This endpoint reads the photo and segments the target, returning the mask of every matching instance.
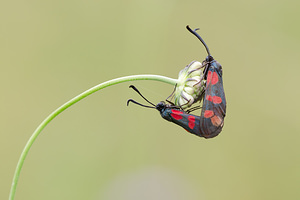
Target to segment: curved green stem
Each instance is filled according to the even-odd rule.
[[[42,122],[33,133],[24,148],[19,159],[14,175],[12,184],[10,192],[9,200],[13,200],[15,195],[17,185],[20,173],[25,159],[32,145],[40,133],[46,126],[49,123],[58,115],[66,109],[79,101],[97,91],[112,85],[125,82],[139,80],[151,80],[163,82],[173,85],[177,84],[177,79],[172,79],[167,77],[155,75],[131,75],[133,76],[129,76],[118,78],[104,82],[89,89],[70,100],[58,108],[53,112],[43,121]]]

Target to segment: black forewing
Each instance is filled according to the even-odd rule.
[[[205,137],[199,132],[200,120],[201,116],[198,116],[186,113],[183,110],[175,109],[168,108],[161,112],[162,117],[167,120],[176,124],[182,127],[187,131],[193,134],[197,135],[201,137]]]
[[[210,65],[208,70],[211,72],[208,75],[207,80],[211,80],[209,83],[207,82],[204,99],[203,104],[200,121],[199,132],[204,135],[205,138],[211,138],[217,136],[221,131],[223,127],[225,114],[226,112],[226,102],[224,90],[223,86],[222,73],[221,65],[215,61],[213,61]],[[223,102],[217,103],[213,103],[215,102],[211,101],[214,96],[220,97],[222,101]],[[211,84],[213,83],[213,77],[214,72],[218,76],[218,80],[215,84]],[[213,113],[212,117],[207,117],[209,113]]]

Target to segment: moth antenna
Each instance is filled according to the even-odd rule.
[[[144,105],[135,101],[136,100],[130,99],[127,101],[127,106],[128,106],[130,102],[134,103],[143,107],[151,108],[155,108],[155,107]]]
[[[150,104],[154,106],[155,108],[156,105],[151,102],[144,97],[134,85],[130,85],[129,88],[131,88],[137,92],[142,98]]]
[[[201,37],[196,31],[200,29],[199,28],[192,30],[189,26],[188,24],[186,27],[188,30],[189,31],[197,37],[202,43],[205,47],[209,57],[211,57],[211,55],[208,47],[204,41]]]

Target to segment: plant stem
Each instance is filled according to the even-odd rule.
[[[32,145],[38,136],[41,132],[46,126],[48,124],[58,115],[69,107],[86,97],[92,94],[97,91],[107,87],[113,85],[125,82],[139,80],[151,80],[163,82],[173,85],[177,84],[177,79],[174,79],[162,76],[156,75],[131,75],[133,76],[129,76],[118,78],[111,80],[105,82],[95,86],[87,90],[70,100],[58,108],[47,117],[42,122],[33,133],[32,135],[25,146],[21,154],[15,171],[11,188],[10,193],[9,200],[13,200],[15,195],[17,185],[19,177],[23,164],[28,153]]]

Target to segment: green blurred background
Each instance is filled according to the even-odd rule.
[[[136,0],[120,1],[83,0],[63,1],[50,0],[42,1],[33,0],[23,1],[18,0],[0,2],[0,70],[1,95],[0,172],[0,199],[7,199],[14,171],[22,149],[36,127],[51,112],[62,104],[83,91],[99,83],[122,76],[137,74],[157,74],[177,78],[178,72],[193,60],[203,61],[206,56],[205,49],[197,39],[184,28],[188,23],[192,28],[201,27],[200,33],[208,45],[213,56],[222,64],[225,93],[228,103],[224,129],[218,137],[208,140],[189,134],[179,127],[163,120],[157,111],[134,106],[126,107],[127,98],[132,98],[141,101],[137,94],[127,87],[132,83],[123,83],[98,92],[69,108],[47,126],[32,147],[22,169],[15,199],[31,200],[44,199],[135,200],[139,199],[206,200],[300,199],[300,168],[299,143],[300,137],[298,100],[300,96],[299,86],[300,0],[274,1],[269,0],[239,1],[141,1]],[[164,99],[174,90],[171,85],[150,81],[132,82],[154,103]]]

